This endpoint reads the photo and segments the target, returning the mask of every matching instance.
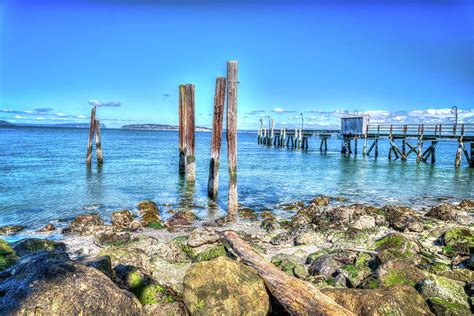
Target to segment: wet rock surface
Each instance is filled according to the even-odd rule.
[[[56,271],[65,278],[57,284],[66,284],[67,291],[59,296],[60,300],[71,299],[70,292],[88,303],[80,305],[74,302],[66,302],[64,308],[71,313],[101,313],[104,308],[113,311],[123,308],[124,313],[192,315],[206,314],[265,314],[277,307],[259,277],[248,267],[234,260],[237,256],[221,238],[225,230],[232,229],[257,253],[289,275],[310,283],[350,310],[363,315],[426,315],[433,313],[440,315],[463,315],[472,312],[472,297],[474,293],[474,244],[470,201],[452,205],[442,204],[429,210],[417,211],[409,207],[389,205],[381,208],[362,204],[344,205],[327,197],[320,197],[308,202],[298,201],[289,212],[291,218],[282,219],[267,210],[260,212],[243,208],[238,216],[227,216],[225,221],[201,223],[194,212],[186,209],[177,209],[165,223],[160,217],[156,204],[146,200],[138,206],[140,217],[136,218],[127,210],[112,213],[112,225],[108,225],[96,214],[82,214],[71,222],[61,242],[30,237],[10,244],[0,239],[0,294],[4,285],[8,294],[8,311],[13,314],[28,311],[35,303],[41,313],[54,313],[58,310],[48,308],[20,294],[28,289],[11,271],[22,271],[21,278],[35,281],[27,286],[45,293],[45,303],[59,291],[54,276]],[[27,273],[28,269],[41,276],[43,272],[50,276],[37,279]],[[71,280],[68,273],[75,271],[83,282]],[[80,291],[82,283],[88,288],[82,292],[72,292],[69,287],[76,286]],[[14,292],[11,281],[20,282],[20,292]],[[19,303],[13,307],[12,299],[16,299]],[[97,282],[89,281],[93,274]],[[93,297],[97,302],[87,302]],[[54,301],[50,308],[57,308]]]

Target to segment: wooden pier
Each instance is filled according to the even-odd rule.
[[[436,162],[436,147],[439,142],[454,141],[459,145],[454,155],[454,163],[457,168],[461,165],[462,156],[464,156],[469,166],[474,168],[474,124],[467,123],[451,124],[407,124],[399,125],[393,124],[389,125],[369,124],[368,116],[361,115],[359,116],[349,116],[341,118],[341,131],[294,129],[274,129],[273,124],[270,129],[263,128],[262,124],[258,131],[258,144],[274,147],[284,147],[295,149],[308,150],[310,138],[319,138],[319,148],[321,152],[327,152],[327,141],[334,135],[340,135],[342,139],[341,154],[350,155],[358,155],[359,140],[363,144],[362,155],[378,157],[379,153],[379,141],[387,141],[389,145],[388,160],[406,160],[411,155],[416,156],[416,162]]]

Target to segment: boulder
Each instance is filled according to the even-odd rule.
[[[359,217],[352,225],[353,228],[361,230],[374,228],[376,225],[376,221],[375,217],[367,215],[363,215]]]
[[[423,297],[418,294],[416,290],[410,287],[397,285],[390,287],[373,290],[353,289],[343,289],[339,288],[335,289],[328,288],[320,290],[325,294],[332,298],[339,304],[345,307],[358,315],[370,316],[374,315],[432,315]]]
[[[446,231],[443,237],[444,245],[445,245],[442,249],[444,254],[450,257],[454,257],[458,255],[463,255],[468,256],[474,253],[474,230],[470,229],[466,227],[457,227]]]
[[[185,226],[189,225],[194,221],[198,218],[197,217],[196,215],[193,211],[183,210],[175,213],[166,223],[170,226]]]
[[[12,244],[16,254],[21,257],[40,251],[48,251],[52,252],[57,251],[63,252],[66,251],[66,245],[61,242],[57,242],[50,240],[46,239],[32,238],[28,238],[19,241]]]
[[[377,279],[380,286],[407,285],[413,287],[424,279],[425,277],[424,273],[419,269],[415,267],[412,263],[407,263],[404,261],[400,261],[394,260],[382,264],[378,267],[375,273]]]
[[[13,249],[7,242],[1,239],[0,240],[0,271],[2,271],[13,265],[17,263],[18,258]]]
[[[248,208],[241,208],[243,209],[239,209],[238,212],[240,219],[249,220],[250,220],[254,221],[258,219],[257,213],[252,209]]]
[[[418,261],[417,254],[421,250],[421,246],[416,242],[409,239],[405,236],[401,234],[397,233],[391,233],[376,241],[374,247],[378,253],[377,252],[377,257],[380,262],[387,262],[393,260],[405,260],[411,262]]]
[[[38,232],[44,233],[54,231],[56,228],[53,224],[49,223],[51,224],[48,224],[39,229]]]
[[[226,257],[220,257],[213,260],[193,264],[184,277],[184,284],[183,299],[186,306],[191,315],[267,315],[270,305],[268,295],[263,282],[255,272],[250,268],[240,263],[234,261]]]
[[[453,280],[464,282],[470,282],[474,281],[474,271],[467,269],[463,268],[459,268],[459,269],[450,270],[440,271],[435,272],[435,274],[446,277]]]
[[[108,256],[99,256],[101,257],[90,258],[82,262],[82,264],[87,266],[92,267],[100,271],[105,274],[105,275],[111,279],[114,279],[114,272],[112,268],[111,258]]]
[[[425,279],[419,286],[418,290],[427,301],[434,311],[443,311],[443,314],[455,315],[459,314],[462,315],[464,314],[469,315],[470,311],[470,307],[468,302],[468,298],[464,290],[464,283],[441,276],[430,274]]]
[[[459,205],[460,208],[470,210],[474,210],[474,200],[470,200],[464,199],[466,200],[462,200]]]
[[[8,236],[13,235],[20,231],[25,229],[26,227],[18,225],[9,225],[1,227],[0,228],[0,235],[6,235]]]
[[[199,227],[201,228],[197,228],[190,233],[188,237],[187,245],[191,247],[198,247],[207,244],[212,244],[217,242],[220,238],[218,234],[217,234],[215,230],[209,227]]]
[[[456,220],[458,216],[458,209],[456,206],[448,204],[442,204],[432,207],[425,215],[425,216],[433,218],[444,221],[456,221]]]
[[[139,215],[140,215],[144,223],[147,225],[151,223],[159,222],[160,220],[157,206],[154,202],[149,200],[147,200],[140,202],[137,206]]]
[[[296,256],[283,253],[280,253],[272,257],[271,262],[276,266],[286,273],[292,276],[296,276],[304,279],[305,277],[309,275],[307,270],[303,265],[299,263],[299,259]]]
[[[82,235],[89,234],[93,234],[97,232],[98,228],[104,225],[103,221],[99,215],[90,213],[92,214],[83,214],[78,216],[71,222],[69,226],[65,231],[67,233],[77,233]]]
[[[128,210],[123,210],[121,211],[113,212],[111,217],[112,223],[113,226],[120,229],[124,229],[129,228],[134,218],[133,214]]]
[[[136,267],[123,265],[119,265],[114,268],[117,281],[120,285],[135,294],[135,295],[140,301],[141,305],[151,305],[174,302],[175,298],[172,292],[165,287],[155,281],[141,269]]]
[[[424,229],[418,218],[418,215],[411,209],[407,207],[399,206],[385,206],[382,210],[388,222],[390,227],[402,232],[406,230],[416,232],[420,232]]]
[[[106,232],[100,234],[96,236],[95,240],[98,245],[103,246],[107,246],[122,247],[127,245],[133,241],[133,240],[132,236],[128,233],[124,232]]]
[[[329,255],[324,255],[322,256],[317,258],[311,265],[309,269],[309,273],[312,275],[322,275],[326,277],[330,277],[334,275],[337,270],[343,266],[343,263],[333,258],[333,256]]]
[[[260,227],[269,233],[274,231],[280,227],[279,223],[273,219],[267,218],[269,219],[265,219],[261,222]]]
[[[0,315],[57,315],[61,314],[68,315],[117,314],[140,315],[142,311],[141,304],[135,299],[131,293],[122,290],[107,277],[96,269],[78,264],[71,261],[65,252],[49,252],[43,251],[27,256],[17,265],[14,270],[0,285]]]
[[[317,206],[325,206],[329,205],[330,201],[330,197],[326,196],[323,195],[316,198],[313,198],[309,203],[314,205]]]

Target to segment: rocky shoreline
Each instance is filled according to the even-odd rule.
[[[259,212],[243,207],[236,216],[228,216],[212,222],[201,221],[191,210],[177,211],[165,222],[153,201],[144,201],[138,204],[138,217],[128,210],[114,212],[109,225],[97,214],[84,214],[77,217],[62,232],[64,237],[59,241],[37,238],[24,239],[10,244],[0,239],[0,315],[41,314],[60,314],[183,315],[251,315],[284,314],[285,310],[253,269],[240,262],[236,254],[223,237],[223,232],[233,230],[262,257],[289,275],[309,283],[350,311],[363,315],[471,315],[473,311],[474,279],[474,201],[464,200],[455,204],[441,204],[420,212],[408,207],[389,205],[380,208],[361,204],[341,205],[322,195],[308,202],[299,202],[285,207],[295,213],[290,219],[277,219],[271,211]],[[22,230],[19,226],[0,227],[0,235],[10,235]],[[57,229],[51,224],[39,230],[46,237]]]

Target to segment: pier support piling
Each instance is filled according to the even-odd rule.
[[[92,159],[92,151],[93,141],[95,130],[95,121],[96,109],[95,105],[91,111],[90,129],[88,143],[86,158],[86,163],[87,165],[91,165]]]
[[[195,86],[192,84],[187,84],[185,88],[186,104],[186,161],[187,165],[186,176],[186,180],[190,182],[195,182],[195,118]]]
[[[179,85],[179,174],[186,174],[186,85]]]
[[[94,124],[95,128],[96,146],[96,155],[99,166],[100,165],[103,163],[103,156],[101,144],[100,124],[100,122],[99,120],[95,120]]]
[[[227,61],[227,125],[226,123],[227,130],[227,146],[228,162],[229,180],[230,178],[228,197],[228,213],[231,215],[235,215],[238,209],[237,180],[237,97],[238,75],[238,61]]]
[[[208,196],[212,198],[216,197],[218,192],[218,188],[220,157],[220,153],[222,141],[222,132],[224,108],[226,85],[226,79],[222,77],[218,77],[216,80],[216,84],[214,102],[214,111],[212,132],[211,141],[211,153],[208,183]]]

